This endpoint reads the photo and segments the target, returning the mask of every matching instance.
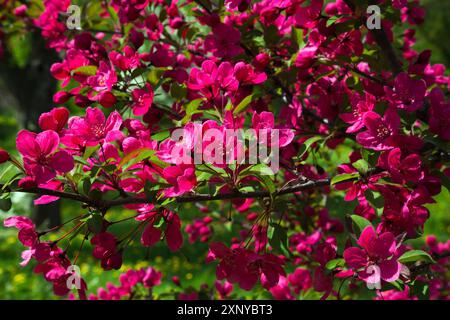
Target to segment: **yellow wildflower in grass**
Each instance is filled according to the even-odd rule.
[[[21,273],[17,274],[13,277],[13,283],[16,285],[20,285],[25,283],[26,279],[25,275]]]

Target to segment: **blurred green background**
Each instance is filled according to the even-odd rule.
[[[49,73],[49,66],[58,59],[54,53],[46,50],[39,36],[34,34],[28,34],[8,42],[9,56],[0,61],[0,147],[15,152],[15,136],[20,128],[36,129],[38,115],[52,107],[51,97],[58,86]],[[100,268],[99,263],[92,258],[90,245],[84,247],[79,262],[82,274],[88,283],[89,292],[95,293],[98,287],[104,287],[108,281],[118,285],[118,275],[127,269],[151,266],[164,273],[163,284],[153,289],[157,298],[174,298],[174,295],[160,295],[172,291],[176,288],[169,279],[174,275],[179,276],[184,288],[192,287],[198,289],[202,283],[214,284],[215,274],[214,265],[205,265],[204,260],[207,249],[207,244],[196,243],[190,246],[185,233],[185,245],[181,251],[174,254],[169,251],[164,242],[149,251],[135,244],[126,253],[124,259],[125,263],[121,270],[105,272]],[[0,299],[57,299],[52,292],[51,285],[40,276],[33,275],[33,261],[29,266],[20,267],[20,254],[24,249],[17,239],[17,231],[0,227]],[[450,43],[448,33],[450,22],[446,15],[450,12],[450,1],[434,0],[421,1],[427,10],[427,16],[424,24],[417,28],[415,49],[419,51],[429,48],[433,50],[432,63],[441,63],[450,67]],[[78,204],[62,201],[60,206],[43,206],[37,209],[32,203],[32,197],[22,194],[16,194],[13,198],[13,208],[7,213],[0,211],[0,220],[12,215],[31,215],[43,218],[42,226],[54,223],[59,220],[65,221],[83,211]],[[450,224],[448,212],[449,193],[444,187],[442,193],[436,197],[436,204],[428,206],[431,212],[431,219],[426,223],[425,234],[435,234],[442,242],[448,239]],[[183,207],[180,213],[184,222],[203,215],[194,205],[188,205]],[[341,209],[346,204],[338,198],[328,205],[331,216],[340,216],[344,214]],[[126,211],[114,211],[107,214],[114,221],[133,214]],[[334,156],[336,161],[347,156],[348,150],[338,148]],[[216,237],[230,237],[226,228],[220,228]],[[77,249],[81,242],[77,237],[70,246]],[[266,293],[255,292],[252,297],[268,297]],[[74,113],[79,112],[78,108],[68,105]],[[217,208],[217,216],[222,209],[220,203]],[[0,165],[0,173],[5,169],[6,165]],[[125,229],[129,227],[125,224],[120,227]],[[416,241],[423,244],[423,238]],[[398,29],[396,33],[401,34],[402,30]]]

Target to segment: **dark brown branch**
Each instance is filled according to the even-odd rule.
[[[132,197],[113,200],[105,200],[93,199],[83,195],[48,189],[40,188],[30,188],[28,189],[21,189],[15,190],[7,189],[6,192],[21,192],[33,194],[56,196],[62,198],[69,199],[84,203],[90,206],[98,208],[107,208],[130,204],[144,204],[149,202],[148,198]],[[270,197],[271,193],[267,191],[241,192],[237,191],[228,193],[214,195],[206,194],[197,194],[175,198],[177,203],[200,202],[206,201],[227,200],[253,198],[261,198]],[[330,179],[322,179],[315,181],[309,181],[285,188],[279,190],[274,193],[275,196],[288,194],[315,188],[327,186],[330,184]]]

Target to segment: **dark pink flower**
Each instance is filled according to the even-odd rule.
[[[10,158],[10,156],[8,152],[1,148],[0,149],[0,164],[7,162]]]
[[[38,235],[35,229],[35,225],[29,218],[20,216],[14,216],[4,220],[4,227],[14,227],[19,230],[18,237],[19,241],[25,246],[31,248],[37,244],[38,240]],[[30,257],[26,257],[22,255],[24,259],[23,265],[27,263],[31,257],[34,251],[28,251]]]
[[[312,287],[312,279],[310,273],[307,269],[301,268],[297,268],[293,273],[288,276],[288,280],[289,282],[293,287],[295,293],[298,294],[302,291],[306,291]]]
[[[417,80],[411,79],[407,73],[401,72],[395,79],[394,84],[394,88],[384,87],[389,101],[392,107],[405,110],[408,112],[413,112],[419,109],[423,106],[426,90],[426,85],[425,81],[421,79]]]
[[[258,137],[261,132],[259,130],[266,131],[267,138],[270,142],[272,140],[274,132],[273,129],[278,130],[278,141],[275,141],[275,145],[277,145],[280,147],[284,147],[291,143],[294,137],[294,132],[291,130],[282,128],[278,129],[275,125],[275,121],[273,113],[264,111],[259,114],[255,112],[252,118],[252,127],[257,131]],[[266,143],[263,140],[262,143]]]
[[[296,6],[295,22],[299,27],[306,28],[311,28],[315,27],[319,20],[319,19],[323,5],[323,0],[312,0],[309,6],[304,7]]]
[[[392,289],[393,290],[379,291],[377,292],[377,296],[374,300],[417,300],[417,296],[410,296],[410,290],[408,285],[405,285],[405,286],[403,291],[399,291]]]
[[[60,133],[67,123],[69,116],[69,111],[65,107],[53,108],[50,112],[41,114],[39,118],[39,125],[42,130],[52,130]]]
[[[115,105],[117,101],[117,99],[116,97],[112,92],[108,91],[102,91],[95,96],[89,95],[89,99],[93,101],[97,101],[99,104],[105,108],[109,108]]]
[[[143,246],[150,247],[157,243],[161,238],[161,234],[162,234],[160,229],[156,228],[151,224],[147,225],[142,234],[141,238],[141,242]]]
[[[212,27],[212,34],[206,37],[204,46],[206,50],[210,51],[217,57],[228,59],[236,56],[244,52],[240,45],[240,41],[241,35],[239,31],[231,26],[221,23],[219,23]]]
[[[295,61],[295,66],[302,69],[306,69],[310,67],[315,60],[316,58],[316,53],[318,49],[316,46],[307,46],[309,47],[305,47],[300,50]]]
[[[365,99],[362,99],[359,94],[354,94],[351,99],[352,113],[345,113],[340,115],[340,118],[345,122],[352,125],[346,129],[346,133],[352,133],[357,132],[364,127],[363,117],[365,113],[374,109],[376,100],[374,96],[366,92]]]
[[[101,260],[101,265],[104,270],[120,269],[122,262],[122,251],[117,251],[117,241],[116,237],[112,234],[107,232],[102,232],[94,236],[91,240],[91,244],[94,244],[93,255],[94,257]]]
[[[57,173],[65,173],[71,171],[74,166],[74,162],[72,156],[67,152],[63,150],[57,151],[60,140],[58,135],[55,131],[49,130],[36,134],[26,130],[22,130],[18,134],[16,141],[18,151],[23,155],[24,163],[24,167],[28,175],[32,176],[38,184],[47,182],[54,178]]]
[[[142,277],[142,282],[145,288],[151,288],[160,284],[161,283],[162,273],[157,271],[151,267],[149,267],[143,272],[145,272],[143,278]]]
[[[205,60],[202,64],[202,69],[193,68],[189,76],[189,80],[187,85],[190,90],[198,90],[207,98],[213,98],[218,96],[220,90],[227,92],[234,92],[238,89],[239,83],[234,74],[234,69],[230,62],[222,62],[218,68],[212,60]]]
[[[225,299],[226,298],[230,295],[233,290],[233,285],[229,282],[225,280],[226,281],[221,281],[217,280],[215,281],[215,285],[217,292],[218,292],[221,299]]]
[[[169,184],[174,186],[169,188],[164,191],[164,192],[167,197],[174,197],[182,195],[190,191],[197,185],[197,181],[195,173],[195,169],[193,165],[179,165],[177,166],[172,166],[164,168],[163,172],[163,176]]]
[[[405,156],[407,157],[402,158],[402,153],[400,148],[395,148],[384,154],[379,158],[379,166],[388,170],[391,175],[391,179],[397,183],[403,183],[407,181],[416,183],[424,176],[424,172],[421,169],[422,163],[419,154],[412,154]]]
[[[19,230],[26,228],[34,228],[34,224],[30,218],[22,216],[14,216],[8,218],[4,220],[4,226],[7,227],[14,227],[18,229]]]
[[[444,94],[440,88],[436,87],[431,92],[429,96],[430,101],[429,116],[429,123],[430,131],[436,134],[440,137],[445,140],[450,140],[450,104],[445,98]]]
[[[95,235],[91,240],[91,244],[94,245],[93,254],[94,257],[98,259],[102,259],[103,257],[109,253],[114,252],[116,249],[117,240],[115,236],[112,234],[108,232],[103,232]]]
[[[165,236],[166,241],[169,248],[173,252],[178,250],[181,248],[183,241],[183,237],[181,231],[181,223],[180,219],[178,215],[170,211],[166,211],[165,216],[166,223]]]
[[[246,64],[243,62],[238,62],[234,67],[234,76],[238,81],[239,83],[244,84],[254,84],[254,85],[263,83],[267,78],[267,76],[264,72],[258,73],[256,73],[251,65]]]
[[[103,90],[111,91],[113,86],[117,83],[117,76],[115,71],[113,67],[109,64],[101,60],[99,67],[95,76],[90,76],[87,80],[88,85],[92,87],[95,91],[105,91]]]
[[[394,282],[400,277],[400,273],[405,267],[397,261],[397,246],[394,235],[388,231],[378,236],[372,226],[367,226],[362,232],[358,240],[358,244],[362,249],[358,247],[351,247],[346,249],[343,254],[346,264],[351,268],[358,272],[359,277],[366,282],[373,285],[380,283],[381,279],[388,282]]]
[[[269,290],[273,297],[277,300],[294,300],[289,284],[286,277],[282,276],[280,276],[279,280],[277,285],[274,286]]]
[[[134,102],[131,107],[134,115],[139,116],[146,114],[151,106],[153,101],[154,93],[152,88],[150,84],[146,83],[146,88],[144,89],[134,89],[131,94]]]
[[[394,108],[389,108],[385,113],[384,117],[382,117],[377,113],[370,111],[365,113],[363,117],[363,122],[367,130],[358,134],[356,138],[357,142],[364,147],[378,151],[388,150],[395,147],[397,133],[400,126],[400,118]]]
[[[402,8],[407,6],[408,2],[407,0],[392,0],[392,4],[394,8],[398,9],[402,9]]]
[[[122,123],[122,119],[120,115],[117,111],[113,111],[106,120],[105,116],[101,110],[96,108],[87,108],[85,117],[72,117],[69,121],[67,134],[80,142],[80,144],[87,146],[94,146],[103,142],[110,142],[122,138],[122,134],[120,130]]]
[[[134,49],[129,46],[125,46],[123,50],[124,54],[123,55],[119,53],[114,51],[109,53],[109,57],[113,65],[117,67],[123,71],[130,70],[137,68],[141,66],[140,57],[139,53],[137,53]]]
[[[238,283],[241,288],[248,291],[254,287],[259,279],[265,288],[271,288],[278,284],[280,277],[285,275],[282,265],[284,264],[282,260],[273,254],[268,254],[260,255],[251,251],[242,248],[232,249],[227,248],[223,243],[211,243],[209,252],[207,258],[207,263],[217,259],[220,260],[216,270],[216,275],[218,280],[226,279],[231,283]]]

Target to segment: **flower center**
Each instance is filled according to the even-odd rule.
[[[99,124],[95,125],[91,128],[92,133],[98,138],[102,138],[105,134],[105,129],[103,125]]]
[[[376,131],[377,135],[377,137],[380,139],[384,139],[390,136],[390,131],[386,126],[382,125],[381,125],[379,126],[378,127]]]

